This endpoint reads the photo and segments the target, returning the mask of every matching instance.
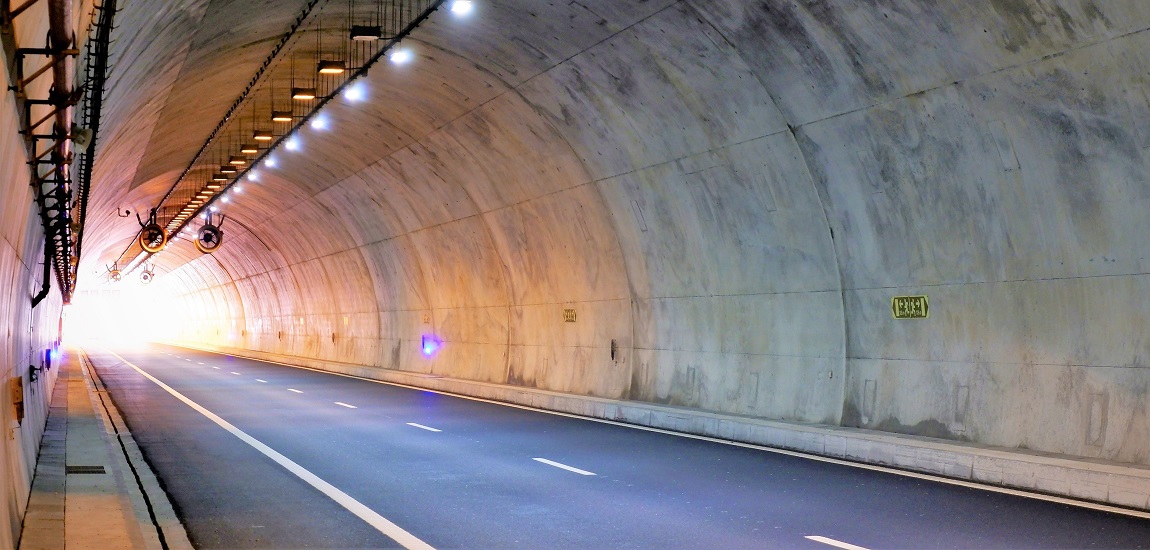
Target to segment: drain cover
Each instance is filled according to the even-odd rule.
[[[97,465],[95,466],[74,466],[70,465],[66,467],[66,474],[106,474],[104,466]]]

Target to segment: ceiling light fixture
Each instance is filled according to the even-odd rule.
[[[363,100],[366,94],[364,82],[355,82],[344,89],[342,94],[345,99],[352,102]]]
[[[293,116],[290,111],[272,111],[271,120],[274,122],[292,122]]]
[[[230,165],[221,165],[219,171],[224,174],[232,174],[237,173],[237,167]]]
[[[273,137],[272,133],[267,131],[261,130],[256,130],[253,135],[253,139],[257,141],[272,141]]]
[[[258,153],[258,146],[255,144],[245,144],[241,146],[240,152],[246,154],[254,154]]]
[[[231,156],[229,160],[229,164],[235,166],[242,166],[247,164],[247,159],[242,156]]]
[[[341,74],[346,70],[342,61],[332,60],[321,60],[318,64],[318,70],[319,74],[333,75],[337,74]]]
[[[316,98],[316,92],[315,88],[292,88],[292,98],[298,100],[311,100]]]
[[[374,41],[382,38],[382,30],[380,26],[374,26],[356,25],[351,27],[350,32],[350,38],[354,41]]]
[[[212,177],[212,181],[219,181],[217,182],[227,181],[227,175],[223,173],[215,173]]]
[[[402,49],[392,52],[389,56],[389,58],[393,64],[400,65],[407,63],[414,57],[410,50]]]
[[[451,7],[451,11],[457,15],[466,15],[471,13],[474,7],[471,0],[453,0]]]

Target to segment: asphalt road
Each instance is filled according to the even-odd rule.
[[[86,350],[198,548],[397,548],[396,531],[379,528],[378,516],[414,538],[400,540],[446,548],[833,548],[833,541],[870,548],[1150,548],[1150,521],[1126,516],[712,442],[538,412],[250,360],[156,345],[147,351]],[[202,408],[197,410],[133,368],[129,362]],[[204,412],[233,427],[230,432]]]

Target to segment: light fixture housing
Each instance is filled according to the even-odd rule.
[[[243,144],[240,149],[241,153],[246,154],[254,154],[258,153],[258,146],[255,144]]]
[[[315,88],[292,88],[292,98],[298,100],[311,100],[316,98],[316,92]]]
[[[382,30],[380,26],[375,26],[353,25],[350,30],[350,38],[354,41],[374,41],[382,38]]]
[[[333,75],[338,74],[342,74],[346,69],[342,61],[334,60],[319,60],[317,69],[319,74]]]
[[[223,173],[215,173],[212,177],[212,181],[219,181],[217,182],[227,181],[227,175]]]
[[[224,174],[233,174],[238,172],[237,167],[230,165],[221,165],[219,171]]]
[[[293,122],[293,115],[291,111],[272,111],[271,118],[272,122]]]
[[[247,160],[245,157],[236,155],[237,156],[231,156],[229,160],[229,164],[235,166],[241,166],[247,164]]]
[[[217,183],[206,184],[205,189],[212,190],[216,190],[221,189],[222,185],[218,183]]]
[[[274,137],[271,132],[262,130],[256,130],[253,135],[253,139],[257,141],[271,141]]]

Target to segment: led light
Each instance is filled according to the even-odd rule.
[[[379,40],[382,36],[382,31],[380,26],[363,26],[357,25],[350,28],[350,38],[354,41],[370,41]]]
[[[260,178],[259,174],[256,170],[252,169],[245,175],[245,180],[253,182],[258,182]]]
[[[215,173],[212,177],[212,181],[225,181],[227,180],[227,176],[225,174],[221,173]]]
[[[271,141],[274,137],[271,132],[266,131],[262,130],[256,130],[253,135],[253,139],[257,141]]]
[[[238,185],[236,185],[233,187],[233,191],[237,193],[241,193],[244,191],[243,190],[242,186]]]
[[[228,196],[224,195],[226,196],[222,196],[221,199],[223,203],[228,203],[229,201],[229,200]]]
[[[211,190],[216,190],[221,189],[222,185],[218,183],[213,183],[205,185],[205,188]]]
[[[201,220],[202,219],[206,219],[208,214],[206,213],[204,213],[200,215]]]
[[[438,350],[441,344],[438,339],[433,336],[427,335],[423,335],[421,345],[422,351],[425,356],[431,356]]]
[[[326,116],[321,114],[314,117],[309,123],[312,128],[319,130],[323,130],[328,128],[328,120]]]
[[[241,166],[247,164],[247,159],[241,156],[231,156],[229,160],[229,164],[235,166]]]
[[[345,99],[352,102],[356,102],[362,100],[366,95],[365,85],[361,82],[355,82],[345,88],[342,94]]]
[[[316,92],[314,88],[292,88],[292,98],[298,100],[311,100],[316,98]]]
[[[268,167],[273,168],[277,166],[277,161],[275,157],[273,156],[269,156],[264,160],[264,164]]]
[[[471,0],[454,0],[451,6],[451,11],[458,15],[466,15],[472,12],[473,8],[473,4]]]
[[[241,146],[241,153],[248,154],[254,154],[258,153],[258,146],[255,144],[245,144]]]
[[[228,174],[232,174],[237,173],[237,167],[230,165],[222,165],[219,170],[221,173]]]
[[[401,65],[410,61],[413,57],[413,56],[410,50],[402,49],[392,52],[389,56],[390,61],[397,65]]]
[[[213,213],[218,211],[218,207],[217,207],[213,205],[213,206],[210,207],[210,211],[213,212]]]
[[[293,136],[288,139],[284,144],[285,148],[290,151],[298,151],[301,145],[298,139]]]
[[[323,74],[332,75],[337,74],[341,74],[345,71],[345,67],[342,61],[330,60],[321,60],[318,64],[318,73]]]
[[[271,120],[274,122],[291,122],[293,118],[292,112],[288,111],[273,111],[272,113]]]

